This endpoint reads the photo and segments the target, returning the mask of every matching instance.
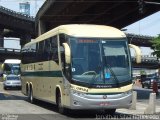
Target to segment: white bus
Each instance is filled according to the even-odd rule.
[[[2,65],[3,77],[4,80],[6,76],[10,74],[14,74],[20,76],[20,66],[21,60],[17,59],[6,59]]]
[[[132,79],[131,58],[130,53],[129,46],[135,49],[137,63],[141,62],[141,51],[137,46],[133,45],[128,45],[127,39],[125,34],[119,30],[115,28],[107,26],[99,25],[82,25],[73,24],[69,25],[62,25],[45,33],[29,43],[26,44],[22,49],[22,62],[21,66],[22,86],[22,93],[27,95],[31,103],[34,103],[35,98],[41,100],[56,104],[58,108],[59,112],[63,113],[66,109],[82,109],[80,110],[89,109],[103,109],[107,112],[114,113],[117,108],[127,108],[131,106],[132,100]]]

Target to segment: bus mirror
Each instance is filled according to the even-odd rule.
[[[129,44],[129,47],[134,49],[135,53],[136,61],[136,63],[141,63],[141,56],[142,54],[140,48],[138,46],[131,44]]]
[[[71,62],[70,56],[71,58],[71,53],[69,45],[67,43],[63,43],[64,50],[65,54],[65,62],[68,64],[72,63]]]

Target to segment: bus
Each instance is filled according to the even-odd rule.
[[[128,44],[126,36],[123,32],[113,27],[101,25],[73,24],[68,25],[62,25],[55,28],[41,35],[34,40],[24,45],[21,51],[22,53],[21,75],[22,83],[22,93],[27,96],[29,101],[33,103],[36,99],[56,104],[59,112],[63,113],[67,110],[85,110],[89,109],[98,110],[104,109],[103,110],[109,113],[114,113],[117,108],[129,108],[132,102],[132,89],[133,85],[132,80],[132,68],[131,62],[130,47],[135,50],[136,63],[141,63],[141,53],[140,48],[132,44]]]
[[[3,78],[3,80],[4,80],[6,76],[10,74],[14,74],[20,76],[20,66],[21,60],[17,59],[6,59],[2,65],[3,76],[2,74]]]

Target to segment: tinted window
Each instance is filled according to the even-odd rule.
[[[21,51],[22,57],[21,59],[23,64],[26,64],[28,59],[28,47],[24,47]]]
[[[50,58],[51,44],[50,39],[46,39],[48,40],[45,40],[44,53],[44,57],[45,61],[51,60],[50,59]]]
[[[50,54],[51,52],[50,57],[51,57],[50,60],[54,60],[57,64],[58,62],[58,47],[57,40],[57,36],[53,37],[49,40],[51,40],[51,49]]]
[[[40,41],[38,44],[38,49],[37,53],[38,51],[37,56],[37,60],[39,60],[39,62],[44,61],[44,56],[43,58],[44,50],[44,41]]]
[[[31,45],[31,46],[24,47],[21,51],[22,55],[22,63],[25,64],[29,63],[40,62],[44,61],[53,60],[57,62],[57,63],[59,62],[58,59],[58,51],[57,36],[55,36],[50,38],[49,38],[45,40],[39,42]]]
[[[19,77],[13,76],[9,76],[11,77],[7,77],[7,80],[20,80]]]
[[[29,47],[28,52],[28,61],[26,62],[30,63],[35,62],[36,50],[36,44],[33,44]]]
[[[36,44],[31,44],[33,45],[25,47],[21,50],[22,56],[22,63],[24,64],[28,63],[32,63],[35,62],[36,50],[37,47]]]

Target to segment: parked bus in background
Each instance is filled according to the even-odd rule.
[[[129,46],[135,50],[137,63],[141,63],[141,53],[140,48],[136,46],[128,43],[126,36],[123,32],[115,28],[107,26],[99,25],[76,25],[62,25],[45,33],[29,43],[26,44],[22,49],[21,80],[22,78],[22,93],[28,96],[30,102],[33,103],[35,98],[41,100],[56,104],[58,108],[59,112],[63,113],[66,109],[77,109],[81,110],[88,109],[96,109],[94,110],[102,109],[109,113],[114,113],[117,108],[129,108],[132,102],[132,78],[131,59]]]
[[[6,59],[2,65],[3,76],[3,80],[4,80],[6,76],[10,74],[14,74],[20,76],[20,66],[21,60],[17,59]]]

